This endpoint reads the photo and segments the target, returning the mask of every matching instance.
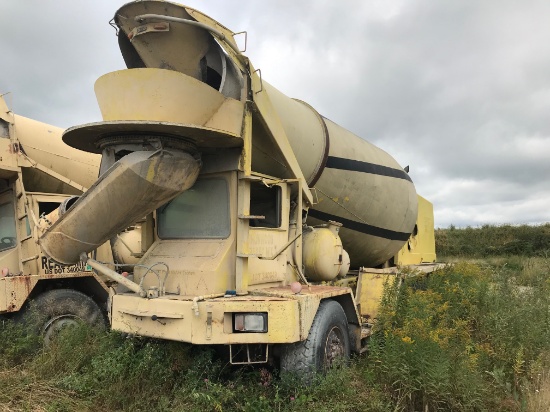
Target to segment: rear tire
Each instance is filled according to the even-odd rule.
[[[326,300],[321,302],[312,324],[309,334],[306,340],[283,347],[280,360],[280,367],[282,372],[291,373],[302,376],[307,382],[317,373],[324,372],[341,362],[346,362],[350,355],[350,345],[347,318],[341,305],[335,301]]]
[[[103,312],[94,300],[82,293],[72,289],[56,289],[45,292],[29,303],[27,308],[18,314],[21,320],[29,326],[31,332],[39,334],[43,337],[45,346],[48,346],[62,330],[68,327],[74,326],[81,322],[94,327],[105,329],[107,325],[105,316]]]

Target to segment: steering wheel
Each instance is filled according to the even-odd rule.
[[[0,238],[0,243],[6,245],[15,245],[16,243],[16,238],[14,237],[4,237]]]

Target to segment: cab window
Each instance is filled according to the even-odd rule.
[[[250,220],[250,227],[277,228],[281,226],[281,187],[276,185],[272,186],[267,186],[262,183],[253,182],[251,185],[250,204],[250,214],[256,216],[263,216],[263,219],[254,219]]]
[[[16,231],[15,216],[13,204],[12,202],[8,202],[0,205],[0,251],[2,251],[15,247],[17,242]]]
[[[208,238],[227,238],[230,234],[229,195],[227,182],[223,179],[212,178],[198,180],[193,187],[181,194],[157,211],[158,223],[158,236],[163,239]]]

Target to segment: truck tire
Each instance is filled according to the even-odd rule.
[[[326,300],[321,302],[312,324],[310,331],[306,340],[284,346],[281,352],[280,363],[281,372],[296,374],[308,381],[317,373],[326,371],[340,361],[348,361],[350,354],[350,344],[347,323],[347,318],[343,309],[337,301]]]
[[[20,313],[21,319],[30,328],[30,332],[41,334],[44,340],[44,344],[48,346],[58,333],[64,328],[73,326],[81,322],[101,329],[105,329],[107,325],[105,316],[103,312],[93,299],[78,291],[71,289],[55,289],[46,292],[40,295],[32,301],[24,311]]]

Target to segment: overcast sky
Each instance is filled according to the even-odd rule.
[[[211,16],[234,31],[248,30],[248,55],[256,68],[260,68],[265,79],[288,95],[307,101],[322,114],[392,154],[402,166],[410,165],[410,174],[419,193],[433,202],[437,227],[509,223],[542,223],[550,220],[550,0],[339,0],[277,0],[268,2],[255,0],[189,0],[185,3]],[[101,74],[124,68],[113,28],[107,24],[123,1],[41,0],[0,0],[0,93],[12,92],[6,99],[15,113],[63,127],[101,120],[93,89],[94,82]]]

